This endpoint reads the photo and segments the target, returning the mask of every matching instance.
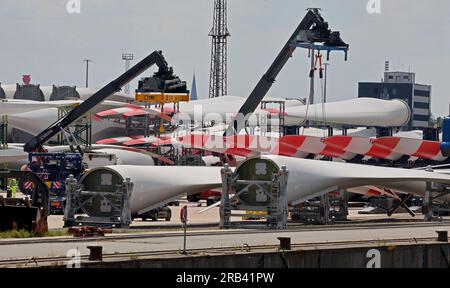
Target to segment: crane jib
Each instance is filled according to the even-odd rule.
[[[40,134],[25,144],[24,149],[25,152],[30,152],[35,151],[43,146],[45,142],[49,140],[87,113],[97,105],[113,94],[121,90],[121,88],[141,74],[149,68],[156,64],[159,68],[159,71],[153,76],[163,78],[168,74],[172,74],[173,72],[164,58],[161,51],[155,51],[130,69],[101,89],[65,116],[40,133]]]
[[[279,74],[297,47],[303,47],[299,45],[293,45],[293,43],[299,43],[313,45],[316,43],[323,43],[324,50],[336,48],[342,49],[347,53],[349,46],[340,37],[340,33],[331,31],[328,24],[320,14],[320,9],[316,8],[308,9],[307,14],[296,29],[275,59],[268,70],[263,76],[237,114],[242,116],[237,118],[229,126],[224,135],[232,136],[238,134],[245,126],[246,121],[250,115],[254,112],[263,99],[267,94]]]

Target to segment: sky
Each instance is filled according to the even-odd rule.
[[[125,70],[121,57],[122,53],[134,53],[137,62],[155,50],[162,50],[168,62],[179,76],[190,84],[195,70],[199,99],[208,97],[211,40],[208,34],[212,27],[213,0],[69,0],[80,1],[81,13],[68,13],[66,7],[68,0],[0,0],[0,15],[1,39],[0,44],[0,83],[7,84],[21,82],[22,75],[31,74],[33,83],[44,85],[69,85],[84,86],[85,65],[83,59],[93,59],[90,68],[90,87],[101,87],[117,77]],[[247,97],[304,16],[308,7],[321,7],[323,17],[329,22],[332,29],[341,31],[341,36],[350,46],[349,61],[345,62],[342,53],[332,54],[329,67],[328,100],[333,101],[356,98],[358,91],[358,82],[380,81],[383,75],[385,61],[390,60],[392,70],[402,70],[416,72],[417,82],[432,85],[432,111],[435,116],[448,115],[450,98],[449,85],[450,47],[450,0],[380,0],[381,13],[370,14],[367,10],[368,0],[228,0],[228,27],[231,34],[228,46],[228,94]],[[306,98],[309,92],[309,61],[306,51],[298,49],[280,74],[269,95],[273,97]],[[317,86],[316,100],[321,98],[320,90]]]

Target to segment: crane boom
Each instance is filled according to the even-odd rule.
[[[320,42],[324,44],[324,50],[333,50],[334,47],[339,47],[347,52],[349,46],[341,40],[339,32],[333,32],[328,29],[328,24],[320,14],[320,9],[316,8],[308,9],[307,15],[303,19],[292,35],[282,49],[268,70],[260,80],[240,110],[236,118],[226,131],[225,135],[233,135],[237,134],[245,127],[245,123],[251,113],[253,113],[271,88],[276,78],[296,49],[298,42],[306,43],[311,45],[315,43]]]
[[[162,51],[155,51],[123,74],[105,86],[80,105],[74,109],[64,117],[60,119],[24,145],[24,152],[31,152],[35,151],[43,146],[45,142],[49,140],[56,135],[61,132],[107,98],[113,94],[119,92],[121,88],[145,71],[156,64],[159,68],[159,71],[154,75],[163,76],[174,73],[173,71],[168,65],[162,54]]]

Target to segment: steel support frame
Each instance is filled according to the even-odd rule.
[[[1,117],[0,128],[0,149],[7,149],[8,147],[8,118],[6,115],[2,115]]]
[[[276,229],[280,230],[287,229],[288,221],[288,206],[286,194],[287,186],[287,181],[289,173],[285,166],[280,169],[278,173],[274,175],[272,181],[255,181],[239,180],[239,176],[231,170],[227,164],[221,171],[222,179],[222,194],[220,208],[220,221],[219,228],[222,229],[239,227],[244,228],[249,225],[245,223],[231,223],[231,216],[253,216],[256,218],[266,219],[266,222],[261,222],[261,225],[264,225],[271,229]],[[233,199],[238,199],[241,194],[248,191],[248,188],[257,185],[268,197],[270,204],[259,206],[233,205],[232,202]],[[232,211],[267,211],[267,215],[233,214]],[[268,184],[273,187],[269,192],[264,186]],[[237,186],[242,186],[243,184],[244,188],[238,190]]]
[[[298,216],[294,219],[303,223],[311,224],[311,223],[323,225],[328,225],[334,222],[339,221],[343,221],[347,220],[348,212],[348,193],[345,189],[340,189],[338,198],[327,193],[319,197],[317,201],[313,201],[303,208],[295,207],[290,211]],[[337,207],[340,210],[336,210]],[[307,209],[310,208],[310,211]]]
[[[57,137],[57,141],[59,145],[65,145],[66,143],[71,146],[76,145],[74,146],[78,147],[80,142],[87,149],[92,148],[92,141],[93,137],[92,130],[92,113],[88,113],[88,114],[81,118],[65,129],[61,129],[61,133]],[[58,109],[58,120],[63,118],[73,110],[70,108],[64,107]],[[73,128],[73,131],[70,129]]]
[[[284,136],[285,118],[286,113],[285,112],[286,106],[285,101],[267,101],[263,100],[262,102],[261,100],[261,110],[263,110],[267,109],[267,105],[270,104],[276,104],[279,106],[278,111],[279,109],[278,117],[279,123],[278,121],[279,131],[280,137]],[[265,132],[269,133],[273,132],[272,129],[272,116],[269,112],[268,114],[267,125],[267,130],[266,128]],[[260,124],[260,121],[257,122]],[[264,131],[262,128],[261,131]]]
[[[424,216],[424,220],[428,222],[439,220],[439,212],[443,209],[433,203],[435,200],[443,196],[450,194],[450,187],[444,186],[441,184],[431,182],[427,182],[426,188],[427,186],[425,197],[424,196],[422,211]]]
[[[66,204],[64,214],[64,227],[72,227],[81,225],[85,225],[97,227],[101,227],[128,228],[132,222],[129,200],[133,186],[133,184],[128,177],[125,182],[118,186],[116,192],[112,193],[106,192],[101,192],[83,191],[82,185],[78,183],[76,179],[71,175],[66,181]],[[110,217],[76,217],[77,212],[88,202],[92,200],[92,198],[101,195],[106,196],[110,195],[120,197],[119,205],[112,205],[111,208],[115,211],[117,218],[113,219]],[[80,196],[91,196],[83,202],[80,202]]]
[[[426,184],[426,192],[425,197],[423,201],[423,205],[422,210],[424,216],[424,220],[428,222],[433,221],[440,217],[435,217],[435,211],[438,215],[440,211],[440,208],[433,204],[434,200],[450,193],[450,187],[447,185],[439,183],[435,183],[429,180]],[[429,165],[424,171],[430,172],[434,172],[434,169]]]

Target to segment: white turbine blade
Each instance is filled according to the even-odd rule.
[[[323,121],[327,123],[373,127],[373,126],[386,127],[401,127],[407,124],[411,116],[411,112],[409,106],[404,102],[400,100],[384,100],[369,98],[360,98],[350,100],[305,106],[297,105],[291,105],[287,106],[285,112],[286,124],[291,125],[300,125],[308,121]],[[226,119],[238,111],[246,99],[239,97],[227,96],[217,98],[193,101],[186,103],[180,103],[180,115],[175,115],[174,120],[183,120],[187,115],[189,119],[197,119],[200,115],[202,120],[206,122],[214,120],[216,123],[221,122],[228,122],[232,119]],[[272,107],[264,111],[257,109],[254,114],[276,114],[281,112]]]
[[[419,139],[406,138],[394,137],[383,137],[374,140],[374,144],[382,148],[389,149],[395,153],[407,155],[413,157],[432,160],[437,161],[444,161],[449,158],[443,156],[441,150],[441,143],[436,141],[430,141]]]
[[[24,113],[16,114],[8,116],[8,123],[10,127],[19,129],[33,135],[37,135],[54,123],[58,120],[59,113],[57,108],[52,108],[48,109],[43,109]],[[123,135],[126,133],[124,125],[111,121],[92,121],[93,141],[108,138],[112,135]]]
[[[370,138],[361,137],[343,136],[332,136],[323,140],[328,146],[345,151],[352,154],[359,155],[368,156],[381,159],[385,159],[394,161],[400,159],[404,154],[394,152],[391,148],[386,147],[382,147],[374,145],[374,140],[376,139]]]
[[[0,103],[0,115],[10,115],[29,112],[39,110],[51,108],[59,108],[80,105],[81,101],[66,100],[58,101],[45,102],[31,101],[21,100],[23,101],[11,100],[2,100]]]
[[[399,200],[401,199],[398,196],[393,193],[385,191],[384,189],[373,186],[362,186],[364,187],[360,187],[350,188],[346,190],[349,192],[354,193],[370,197],[375,197],[386,196]]]
[[[0,149],[0,164],[6,164],[10,163],[26,161],[28,158],[28,154],[24,152],[22,148],[8,147],[10,148],[4,149]]]
[[[150,136],[148,137],[144,137],[136,139],[132,139],[123,143],[123,145],[128,146],[134,146],[148,144],[152,144],[157,142],[161,140],[160,138],[154,136]]]
[[[311,106],[289,107],[286,108],[287,117],[287,121],[302,124],[308,121],[322,121],[329,123],[371,127],[375,126],[382,127],[401,127],[407,124],[410,119],[411,113],[410,109],[406,103],[400,100],[383,100],[368,98],[358,98],[344,101],[310,105]]]
[[[153,157],[145,153],[141,153],[141,151],[136,149],[136,151],[131,151],[123,149],[96,149],[92,151],[99,153],[116,155],[117,159],[117,165],[124,165],[147,166],[154,166],[155,164]]]
[[[44,109],[22,113],[8,116],[8,123],[11,127],[19,129],[24,131],[32,135],[37,135],[52,124],[58,120],[58,109],[54,108],[50,108],[48,109]]]
[[[126,118],[134,116],[140,116],[151,115],[159,117],[169,122],[173,123],[173,119],[159,110],[138,105],[128,104],[119,102],[111,101],[105,101],[103,105],[114,106],[114,108],[102,111],[96,113],[97,116],[102,118],[105,117],[117,117],[117,116]]]
[[[130,199],[130,208],[132,215],[144,209],[151,209],[159,204],[181,195],[193,194],[221,187],[222,185],[220,167],[193,167],[171,166],[108,166],[106,167],[93,169],[86,173],[81,180],[86,190],[97,191],[102,191],[98,189],[111,189],[106,186],[102,186],[106,179],[116,179],[120,181],[125,181],[127,177],[134,183]]]
[[[109,145],[110,144],[112,145],[117,144],[115,145],[120,144],[130,141],[142,138],[144,138],[144,136],[136,136],[134,137],[119,137],[103,139],[96,142],[96,144],[105,144]]]
[[[317,196],[336,187],[343,189],[365,186],[379,186],[404,192],[408,192],[421,196],[425,195],[424,185],[426,181],[432,181],[446,184],[450,184],[450,176],[434,172],[429,172],[405,169],[380,167],[333,162],[329,162],[291,158],[279,156],[263,156],[262,161],[267,160],[271,161],[281,168],[284,164],[289,171],[287,197],[289,202],[296,201],[302,202]]]

